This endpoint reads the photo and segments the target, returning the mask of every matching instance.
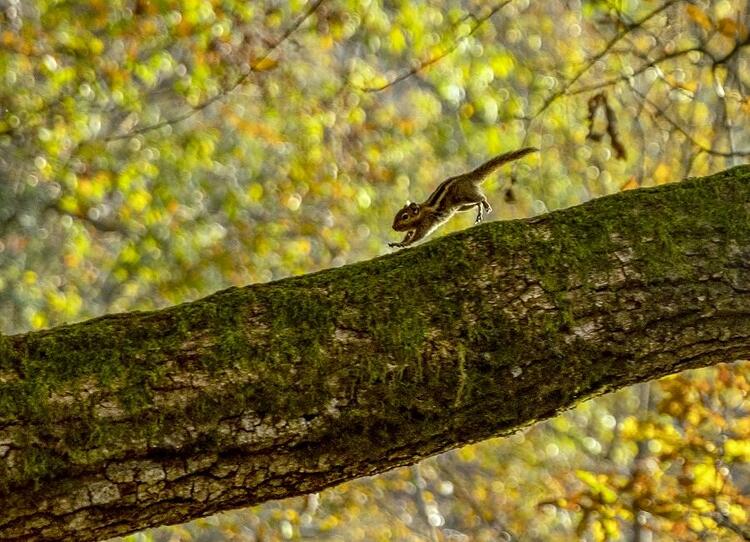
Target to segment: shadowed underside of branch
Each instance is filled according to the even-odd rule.
[[[470,442],[506,434],[597,394],[678,371],[748,357],[750,346],[750,167],[740,167],[711,177],[623,193],[530,220],[486,224],[375,260],[278,282],[225,290],[198,301],[158,311],[120,314],[31,334],[0,338],[0,540],[95,540],[166,523],[175,523],[227,509],[319,490],[346,480],[383,471]]]

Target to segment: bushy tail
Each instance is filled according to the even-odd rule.
[[[505,153],[497,156],[489,160],[472,171],[464,175],[476,183],[478,183],[482,181],[497,168],[503,164],[520,158],[532,152],[538,152],[538,149],[533,147],[528,147]]]

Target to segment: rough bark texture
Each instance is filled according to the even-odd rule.
[[[198,301],[154,312],[119,314],[36,333],[0,338],[0,540],[96,540],[160,524],[181,522],[218,511],[317,490],[357,477],[377,473],[463,444],[514,431],[597,394],[685,369],[748,357],[750,345],[750,167],[739,167],[712,177],[620,194],[530,220],[486,224],[375,260],[272,283],[225,290]]]

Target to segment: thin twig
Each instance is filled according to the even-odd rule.
[[[494,7],[484,16],[480,18],[474,18],[475,22],[468,33],[457,40],[447,49],[433,57],[421,62],[417,65],[398,76],[394,79],[382,85],[375,87],[359,87],[358,90],[365,92],[377,92],[385,90],[413,76],[428,67],[438,62],[456,50],[460,44],[474,34],[482,25],[485,22],[512,0],[505,0]]]
[[[247,81],[250,76],[257,71],[259,66],[307,20],[319,7],[326,0],[315,0],[302,15],[298,17],[290,27],[286,29],[278,39],[269,46],[265,53],[250,66],[247,71],[240,76],[232,85],[184,113],[173,118],[136,129],[123,134],[118,134],[105,138],[105,141],[111,141],[124,139],[150,131],[159,129],[166,126],[174,125],[187,119],[218,101],[231,94],[234,90]]]
[[[733,130],[733,122],[730,114],[728,101],[726,95],[726,91],[725,87],[721,82],[714,66],[713,73],[715,90],[718,97],[722,103],[722,123],[727,133],[727,141],[731,152],[735,154],[736,148]],[[731,166],[737,165],[737,156],[735,155],[731,159]],[[729,78],[732,74],[731,70],[728,70],[727,84],[729,82]]]
[[[61,215],[69,216],[72,218],[89,224],[101,232],[108,233],[114,233],[127,234],[128,230],[124,225],[117,222],[97,219],[92,217],[87,212],[79,212],[68,210],[63,208],[59,200],[46,205],[46,209],[53,211]]]
[[[414,495],[416,505],[422,516],[422,519],[427,527],[430,534],[430,538],[431,542],[439,542],[440,537],[439,536],[437,527],[430,522],[430,518],[427,509],[427,504],[424,498],[423,493],[426,483],[421,473],[420,466],[418,463],[410,467],[413,482],[416,488]]]
[[[545,100],[540,108],[531,118],[533,120],[543,113],[553,103],[558,99],[566,94],[571,87],[598,61],[603,57],[621,40],[633,31],[639,28],[651,19],[674,4],[682,0],[669,0],[640,19],[631,24],[626,25],[624,29],[619,32],[607,42],[603,49],[590,58],[582,68],[570,79],[563,85],[561,89],[554,93]]]
[[[714,60],[714,65],[717,66],[722,64],[726,64],[730,60],[744,47],[750,45],[750,33],[747,34],[749,35],[742,40],[738,40],[730,51],[723,56]]]
[[[632,92],[639,96],[643,102],[647,103],[658,116],[662,118],[685,137],[691,144],[701,151],[712,155],[725,157],[744,156],[750,156],[750,150],[728,152],[724,151],[720,151],[705,145],[697,141],[692,134],[691,134],[674,120],[660,107],[650,99],[644,95],[631,85]]]
[[[713,519],[719,525],[731,531],[741,537],[742,540],[750,542],[750,529],[745,528],[731,521],[729,517],[721,512],[718,511],[707,516]]]
[[[631,74],[625,74],[597,83],[578,87],[573,90],[569,90],[565,96],[572,96],[612,86],[627,81],[632,78],[641,74],[647,70],[669,60],[694,52],[703,52],[703,48],[698,46],[688,48],[679,50],[650,61],[642,65]]]

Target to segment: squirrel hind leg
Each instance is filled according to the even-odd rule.
[[[482,221],[485,213],[488,214],[492,212],[492,208],[485,196],[482,193],[480,201],[476,205],[478,211],[475,223],[478,223]]]
[[[479,202],[476,206],[478,211],[477,214],[475,221],[475,224],[480,223],[483,219],[483,202]]]
[[[481,202],[481,204],[484,208],[484,212],[488,214],[492,212],[492,208],[487,199],[483,195]]]

